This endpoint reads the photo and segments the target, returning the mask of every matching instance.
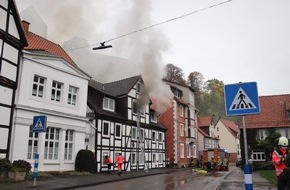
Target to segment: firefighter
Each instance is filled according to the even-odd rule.
[[[288,139],[285,137],[280,137],[278,141],[278,143],[277,148],[273,151],[272,156],[272,163],[274,164],[277,178],[278,180],[277,185],[277,189],[280,190],[285,190],[286,182],[281,179],[280,175],[286,167],[284,161],[285,157],[289,154],[289,150],[288,152],[287,148],[289,144]]]
[[[116,164],[118,168],[118,175],[120,176],[122,173],[122,165],[124,162],[124,157],[121,152],[120,152],[116,158]]]
[[[108,170],[108,174],[110,174],[111,170],[111,166],[113,165],[112,159],[107,155],[105,157],[105,162],[107,165]]]

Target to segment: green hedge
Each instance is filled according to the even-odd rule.
[[[94,173],[96,172],[96,164],[93,152],[89,150],[83,149],[77,153],[75,164],[75,171],[83,172],[87,172]]]

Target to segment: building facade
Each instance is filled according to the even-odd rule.
[[[34,153],[39,153],[39,171],[59,171],[74,170],[75,157],[79,150],[85,148],[85,137],[88,120],[86,116],[87,94],[89,76],[77,67],[73,61],[60,46],[40,36],[29,31],[29,23],[23,21],[24,30],[28,41],[28,45],[23,52],[19,75],[19,80],[15,103],[15,110],[11,142],[10,160],[23,159],[34,163]],[[34,116],[47,116],[46,128],[41,132],[33,132],[33,120]]]
[[[240,131],[238,125],[231,121],[225,119],[219,118],[215,125],[215,135],[219,140],[219,144],[220,148],[225,149],[225,151],[229,154],[227,155],[230,162],[235,162],[239,159],[241,158],[240,141]]]
[[[141,76],[134,76],[132,77],[104,84],[91,80],[89,84],[88,99],[88,116],[91,117],[90,121],[89,132],[87,137],[87,147],[95,152],[97,167],[98,172],[106,171],[107,167],[104,161],[104,157],[108,155],[112,158],[114,163],[118,153],[123,153],[125,160],[122,169],[126,171],[137,170],[145,170],[165,167],[165,133],[166,129],[158,122],[158,114],[151,108],[150,98],[147,96],[145,87]]]
[[[9,158],[9,154],[12,128],[13,128],[13,122],[12,124],[14,110],[13,108],[15,96],[16,91],[18,82],[19,81],[18,76],[20,61],[21,51],[27,44],[27,43],[16,6],[13,0],[2,0],[0,3],[0,64],[0,132],[0,158]]]
[[[194,102],[194,90],[189,87],[189,86],[169,81],[163,80],[168,85],[169,85],[174,95],[171,106],[160,116],[160,122],[167,128],[166,135],[167,160],[170,166],[176,166],[178,167],[187,166],[193,162],[197,159],[197,149],[198,145],[197,136],[197,122],[196,117],[197,113]]]

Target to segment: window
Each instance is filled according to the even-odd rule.
[[[133,101],[133,105],[132,109],[134,110],[132,110],[134,114],[137,114],[137,105],[136,101]]]
[[[155,153],[153,153],[152,156],[152,163],[156,163],[157,161],[157,157]]]
[[[140,95],[141,91],[141,83],[139,81],[136,86],[136,90],[138,94],[139,93]]]
[[[42,98],[44,95],[45,78],[35,75],[34,76],[33,83],[32,96],[38,97]]]
[[[71,86],[69,86],[68,99],[68,103],[69,105],[73,105],[75,106],[77,102],[78,92],[78,88]]]
[[[217,131],[219,131],[219,127],[217,127]]]
[[[110,133],[110,129],[109,122],[103,122],[103,128],[102,132],[103,136],[109,136]]]
[[[132,140],[137,140],[137,128],[136,127],[132,127],[131,134]]]
[[[53,81],[52,85],[51,96],[51,100],[53,101],[60,102],[61,98],[62,84],[58,82],[54,81]]]
[[[114,112],[115,108],[115,100],[111,99],[107,97],[104,97],[103,102],[103,109],[106,110]]]
[[[38,146],[38,133],[36,132],[37,133],[33,132],[29,132],[28,148],[27,157],[27,159],[34,159],[34,154],[38,152],[37,150]]]
[[[196,151],[197,153],[196,149],[196,145],[193,145],[192,154],[193,157],[196,158]]]
[[[144,141],[144,129],[140,129],[140,133],[139,136],[140,134],[139,139],[140,141]]]
[[[266,161],[265,153],[264,150],[254,150],[253,149],[252,154],[253,161]]]
[[[141,151],[139,154],[139,165],[143,165],[144,163],[144,152],[142,153]]]
[[[45,144],[44,155],[44,159],[49,160],[56,160],[58,159],[59,149],[59,138],[60,130],[56,128],[49,128],[51,127],[47,128],[45,136]]]
[[[158,162],[161,163],[162,163],[162,159],[163,161],[162,157],[162,153],[159,153],[158,156]]]
[[[72,160],[73,143],[73,130],[66,130],[65,143],[65,148],[64,159],[67,160]]]
[[[116,124],[115,127],[115,137],[117,138],[121,138],[121,127],[123,127],[119,124]]]
[[[185,146],[184,148],[184,143],[180,143],[180,158],[184,158],[185,154],[185,149],[184,151]]]
[[[131,161],[132,165],[136,165],[137,163],[137,155],[134,151],[134,153],[131,153]]]
[[[102,158],[102,164],[103,166],[107,165],[105,161],[106,160],[105,156],[108,156],[106,155],[110,156],[109,151],[103,151]]]
[[[154,131],[152,131],[152,141],[156,141],[156,132]]]
[[[161,143],[163,140],[163,136],[161,132],[160,131],[159,136],[158,138]]]
[[[151,123],[152,122],[157,123],[157,114],[156,116],[155,112],[150,112]]]
[[[184,106],[180,104],[180,116],[183,117],[184,115]]]
[[[183,138],[184,134],[184,124],[180,124],[180,136],[182,136]]]

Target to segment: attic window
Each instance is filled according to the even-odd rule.
[[[140,95],[141,91],[141,83],[139,81],[136,85],[136,89],[137,93],[139,93]]]
[[[115,108],[115,100],[111,99],[107,97],[104,97],[103,102],[103,109],[106,110],[114,112]]]

